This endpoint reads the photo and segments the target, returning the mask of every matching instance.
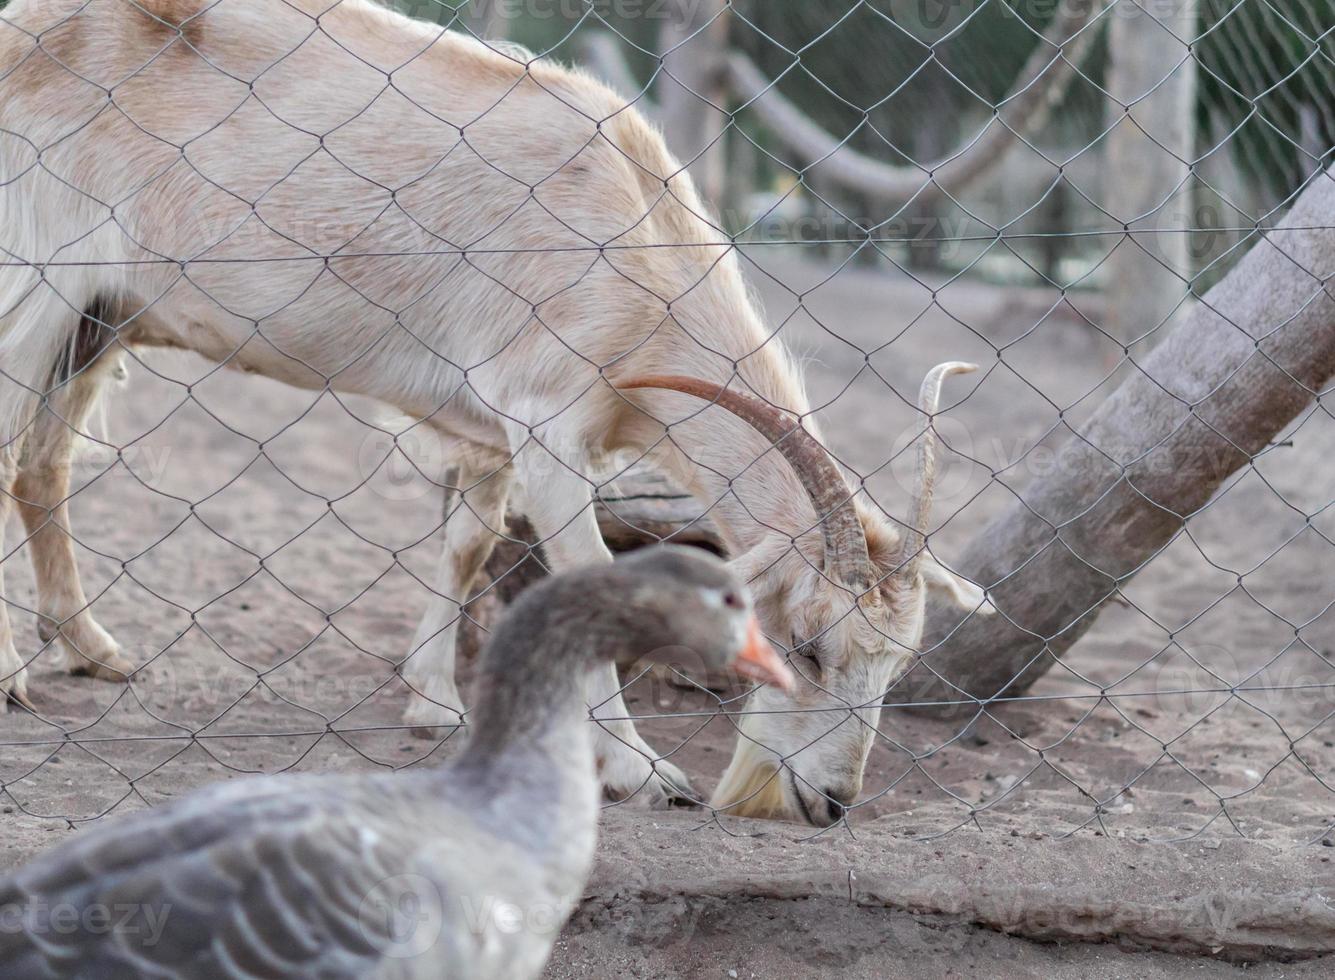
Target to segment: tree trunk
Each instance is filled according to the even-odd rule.
[[[1325,174],[1315,177],[1279,227],[1261,234],[1250,251],[1139,365],[1140,370],[1115,391],[1058,454],[1059,465],[1020,492],[1021,499],[977,537],[958,568],[989,589],[999,614],[967,619],[935,602],[929,607],[923,657],[893,700],[938,703],[1022,693],[1093,624],[1103,603],[1181,529],[1186,519],[1205,505],[1227,477],[1252,460],[1302,411],[1335,373],[1335,294],[1327,281],[1335,272],[1335,180]]]
[[[581,59],[598,78],[650,120],[658,121],[660,113],[658,108],[643,90],[644,86],[640,83],[625,56],[618,37],[607,30],[593,30],[580,35]]]
[[[1195,157],[1196,62],[1183,39],[1192,39],[1197,32],[1196,0],[1168,0],[1157,5],[1120,7],[1111,18],[1107,91],[1117,103],[1110,102],[1112,129],[1108,135],[1107,190],[1109,212],[1129,230],[1108,258],[1108,288],[1113,298],[1105,328],[1110,335],[1125,344],[1172,321],[1187,298],[1192,274],[1189,228],[1193,225],[1189,164]]]
[[[466,30],[483,40],[505,40],[510,23],[515,15],[513,3],[508,0],[471,0],[457,9],[456,22],[453,27],[458,30]]]
[[[657,100],[666,141],[673,154],[686,164],[706,202],[717,205],[721,200],[727,175],[723,135],[730,118],[727,113],[726,60],[731,12],[717,0],[670,0],[666,8],[672,12],[661,28],[659,44],[663,65],[657,77]]]

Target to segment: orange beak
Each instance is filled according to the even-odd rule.
[[[793,674],[762,634],[757,619],[753,616],[749,619],[746,642],[733,666],[737,673],[746,678],[777,687],[789,693],[794,690],[795,682]]]

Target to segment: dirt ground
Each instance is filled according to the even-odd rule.
[[[1335,903],[1331,903],[1332,860],[1327,849],[1284,847],[1241,839],[1183,844],[1154,844],[1084,836],[1062,840],[964,831],[928,844],[905,835],[884,818],[847,833],[807,840],[778,824],[758,834],[754,823],[724,820],[730,833],[701,838],[701,818],[684,812],[645,818],[621,811],[605,818],[600,861],[583,902],[557,947],[548,976],[562,978],[605,976],[731,978],[834,976],[853,978],[1007,977],[1062,980],[1213,977],[1314,978],[1328,976],[1333,956],[1306,958],[1313,950],[1335,950]]]
[[[366,402],[300,392],[175,356],[152,358],[108,408],[108,440],[121,451],[89,450],[72,510],[82,566],[97,616],[144,669],[128,687],[64,676],[55,652],[35,661],[29,686],[42,717],[0,716],[5,841],[0,866],[11,866],[101,814],[128,811],[240,773],[401,767],[448,755],[453,745],[420,741],[398,728],[405,690],[392,671],[412,639],[439,544],[440,491],[402,458],[380,467],[389,439],[366,423],[385,414]],[[1141,869],[1173,868],[1176,856],[1247,841],[1237,864],[1212,863],[1215,889],[1246,888],[1256,866],[1310,865],[1309,895],[1335,896],[1334,851],[1319,844],[1335,824],[1335,628],[1330,487],[1335,479],[1335,423],[1322,411],[1295,425],[1291,443],[1243,474],[1126,588],[1128,606],[1111,609],[1027,700],[998,706],[976,724],[890,709],[850,826],[813,839],[794,826],[727,823],[789,842],[766,869],[823,869],[831,847],[912,854],[993,852],[1021,840],[1027,857],[1007,872],[1039,889],[1063,875],[1095,893],[1110,855],[1134,846]],[[753,275],[772,320],[801,354],[829,441],[892,511],[904,512],[910,462],[886,463],[913,433],[913,414],[902,399],[935,360],[976,359],[986,371],[952,381],[942,432],[952,448],[937,498],[936,553],[952,559],[1027,478],[1042,469],[1059,411],[1076,423],[1110,388],[1119,351],[1053,295],[954,282],[936,295],[888,270],[796,264],[753,249]],[[722,892],[658,896],[680,911],[631,929],[586,903],[559,948],[552,976],[705,976],[842,975],[1187,976],[1235,968],[1181,953],[1132,951],[1019,928],[1019,939],[975,909],[946,914],[941,896],[918,905],[742,891],[733,903]],[[717,701],[645,681],[630,690],[633,714],[665,714],[641,729],[708,793],[732,750],[731,724],[699,717]],[[608,814],[604,854],[631,864],[664,848],[694,847],[718,874],[744,882],[756,859],[706,815],[637,813],[631,804]],[[22,651],[37,651],[31,578],[22,551],[3,561]],[[1109,849],[1040,869],[1035,861],[1075,843]],[[446,463],[427,440],[411,445],[415,465],[434,475]],[[1261,977],[1316,976],[1314,964],[1252,966]],[[591,894],[615,894],[602,869]],[[635,827],[653,827],[659,847],[639,840]],[[1172,948],[1151,937],[1140,948]]]

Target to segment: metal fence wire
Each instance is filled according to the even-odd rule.
[[[0,719],[0,792],[8,819],[74,826],[240,773],[397,768],[441,760],[465,737],[474,657],[490,625],[525,582],[601,554],[594,527],[614,552],[667,538],[728,554],[749,577],[767,630],[805,680],[792,701],[693,668],[634,670],[589,691],[609,805],[688,803],[729,834],[760,827],[733,815],[781,816],[840,831],[872,820],[900,835],[935,836],[968,826],[1037,836],[1092,833],[1160,840],[1231,835],[1326,844],[1335,822],[1332,522],[1335,427],[1321,396],[1335,367],[1335,227],[1330,223],[1334,9],[1328,0],[974,1],[536,0],[372,6],[368,0],[12,0],[0,10],[0,570],[0,676],[12,709]],[[821,506],[783,455],[801,422],[847,483]],[[870,576],[844,575],[824,537],[856,504]],[[920,548],[912,535],[918,448],[939,439],[931,516]],[[919,406],[918,384],[934,363],[977,362],[977,373],[945,379],[940,406]],[[616,386],[665,373],[723,385],[701,397]],[[773,410],[768,436],[725,410],[734,393]],[[916,635],[916,572],[929,587],[921,640]]]

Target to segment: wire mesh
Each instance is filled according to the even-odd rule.
[[[873,819],[922,837],[975,825],[1050,836],[1084,831],[1164,840],[1217,832],[1315,842],[1335,825],[1330,502],[1329,339],[1284,340],[1328,309],[1333,239],[1320,207],[1330,155],[1331,6],[1323,2],[1091,4],[547,0],[399,3],[391,14],[359,0],[13,0],[0,11],[0,440],[7,528],[0,630],[4,686],[23,702],[0,721],[0,792],[12,813],[75,825],[238,773],[426,765],[449,754],[466,728],[472,657],[507,600],[532,576],[604,554],[667,538],[716,549],[748,570],[771,636],[807,681],[807,699],[785,704],[694,669],[634,672],[589,693],[611,805],[689,801],[728,833],[754,832],[727,814],[765,811],[843,830]],[[851,589],[822,563],[822,521],[775,447],[705,403],[615,393],[616,382],[661,372],[698,375],[759,397],[820,436],[862,511],[876,575]],[[959,579],[961,613],[933,598],[920,651],[900,564],[924,425],[941,441],[926,555]],[[1153,436],[1108,425],[1109,407],[1136,383],[1179,411]],[[918,408],[917,382],[935,361],[976,360],[982,372],[949,382],[939,411]],[[1213,436],[1214,466],[1190,475],[1158,448]],[[1211,314],[1226,327],[1216,348],[1173,342]],[[1252,404],[1237,389],[1261,364],[1278,396]],[[736,750],[733,800],[708,794]],[[1121,496],[1131,501],[1091,532],[1081,521]],[[1067,494],[1067,513],[1040,511],[1043,493]],[[1289,280],[1257,281],[1256,269],[1292,268]],[[1244,336],[1244,359],[1230,364],[1227,336]],[[1076,568],[1042,565],[1063,550]]]

